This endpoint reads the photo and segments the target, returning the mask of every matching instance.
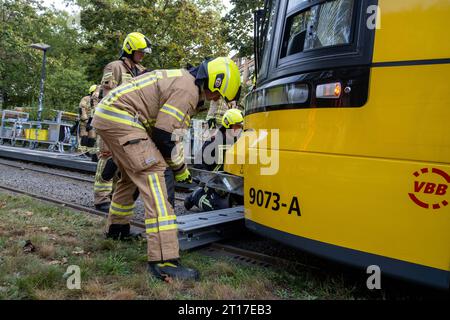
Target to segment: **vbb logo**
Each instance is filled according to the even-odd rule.
[[[416,179],[414,182],[414,193],[409,193],[409,196],[414,203],[423,208],[428,209],[439,209],[448,205],[450,203],[445,198],[448,192],[450,181],[450,175],[439,169],[434,168],[430,169],[428,168],[424,168],[413,174]],[[441,181],[440,183],[434,182],[438,176]],[[433,200],[429,199],[433,198]]]

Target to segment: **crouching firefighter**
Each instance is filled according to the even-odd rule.
[[[223,171],[223,164],[226,152],[237,140],[242,132],[244,119],[242,112],[238,109],[228,109],[225,113],[221,121],[221,127],[217,130],[216,134],[212,136],[210,140],[205,142],[202,147],[202,164],[193,166],[198,169],[216,172]],[[202,211],[210,211],[224,209],[232,207],[234,200],[239,203],[241,199],[235,199],[227,192],[210,188],[206,186],[196,188],[190,195],[185,198],[184,205],[186,210],[190,210],[193,206],[197,206]]]
[[[123,84],[126,84],[134,78],[143,73],[145,69],[140,63],[143,59],[145,54],[151,53],[151,45],[149,39],[139,32],[134,32],[127,35],[123,43],[120,59],[109,63],[104,69],[101,85],[100,97],[103,98],[113,89]],[[105,212],[109,212],[113,189],[114,179],[116,172],[112,170],[114,164],[112,160],[110,151],[98,136],[97,141],[99,149],[97,156],[98,161],[94,185],[94,204],[96,209]]]
[[[159,278],[197,279],[199,275],[196,270],[186,268],[180,265],[177,225],[173,207],[169,204],[164,174],[169,164],[173,171],[177,182],[191,182],[191,176],[184,161],[184,155],[175,151],[182,151],[171,138],[174,132],[188,128],[190,124],[190,117],[196,114],[198,106],[206,100],[218,100],[221,96],[229,100],[235,100],[240,94],[240,75],[237,65],[230,58],[218,58],[205,61],[199,66],[188,70],[154,70],[133,79],[127,84],[114,89],[98,104],[94,117],[93,126],[111,152],[113,159],[122,174],[113,194],[107,225],[107,237],[122,239],[130,236],[130,223],[135,205],[133,194],[138,190],[144,203],[149,272]]]

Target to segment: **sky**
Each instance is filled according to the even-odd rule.
[[[41,0],[45,6],[50,6],[53,4],[57,9],[61,10],[65,10],[71,13],[74,13],[78,11],[78,10],[77,6],[74,6],[66,7],[66,3],[65,5],[64,1],[58,0]]]
[[[230,0],[223,0],[222,3],[224,4],[225,8],[225,12],[228,12],[231,8]]]
[[[45,4],[43,5],[49,6],[53,4],[57,9],[61,10],[65,10],[69,12],[74,13],[78,11],[78,10],[77,6],[73,6],[67,7],[63,0],[43,0],[41,1]],[[222,16],[226,14],[225,13],[229,11],[231,7],[230,0],[222,0],[223,4],[224,4],[225,8],[224,12],[222,12]]]

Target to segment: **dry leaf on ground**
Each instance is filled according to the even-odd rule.
[[[27,240],[23,248],[23,252],[26,253],[30,253],[35,251],[36,249],[34,245],[32,244],[30,240]]]
[[[85,253],[84,250],[78,247],[77,246],[73,252],[72,250],[72,254],[79,255],[83,255]]]

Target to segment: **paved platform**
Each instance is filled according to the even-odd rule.
[[[0,145],[0,157],[49,165],[58,167],[71,169],[93,173],[96,171],[97,164],[91,161],[91,159],[79,153],[66,153],[52,152],[41,150],[34,150],[26,148]]]

